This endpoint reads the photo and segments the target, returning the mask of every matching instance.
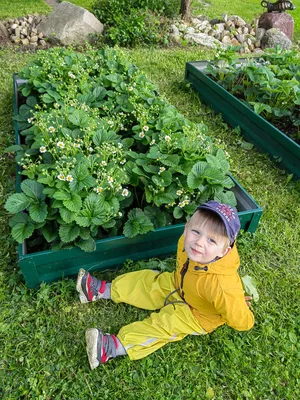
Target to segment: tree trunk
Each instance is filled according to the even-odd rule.
[[[182,19],[187,22],[189,22],[191,19],[191,9],[190,11],[191,5],[191,0],[181,0],[180,14],[182,15]]]

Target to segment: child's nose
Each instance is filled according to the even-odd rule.
[[[199,237],[198,238],[196,243],[199,247],[203,247],[204,245],[205,237],[203,236],[201,236]]]

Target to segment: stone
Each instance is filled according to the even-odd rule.
[[[218,34],[219,33],[220,33],[224,31],[224,25],[226,24],[222,23],[218,23],[220,24],[216,24],[215,23],[214,28]]]
[[[191,27],[189,27],[186,29],[186,33],[188,34],[192,34],[195,33],[195,28]]]
[[[174,43],[179,44],[181,43],[181,38],[179,34],[178,35],[171,33],[169,36],[169,40]]]
[[[290,49],[292,46],[292,41],[282,32],[278,29],[276,28],[272,28],[268,30],[267,30],[265,34],[261,40],[261,45],[263,49],[268,48],[274,48],[278,46],[279,46],[283,49]]]
[[[44,38],[44,34],[42,32],[38,34],[38,38]]]
[[[235,26],[233,22],[234,21],[228,20],[225,22],[224,28],[225,26],[225,29],[230,29],[234,27]]]
[[[261,48],[257,48],[254,50],[254,53],[259,54],[265,53],[264,52]]]
[[[9,37],[9,33],[5,25],[0,21],[0,37],[4,38],[8,38]]]
[[[238,48],[241,44],[237,39],[233,38],[232,38],[230,42],[231,46],[238,46]]]
[[[259,19],[258,23],[258,27],[261,28],[268,30],[272,28],[276,28],[278,29],[286,35],[291,41],[293,40],[294,28],[294,21],[291,15],[284,12],[283,13],[271,12],[272,13],[264,12]]]
[[[231,19],[237,28],[238,27],[242,27],[246,25],[246,22],[240,17],[236,15],[235,15],[231,17]]]
[[[47,46],[47,42],[44,40],[39,40],[38,45],[40,45],[42,47],[46,47]]]
[[[18,38],[20,38],[20,27],[18,26],[19,27],[15,28],[14,32],[15,30],[15,36]]]
[[[266,31],[266,29],[262,28],[257,28],[255,35],[256,39],[260,41],[264,35]]]
[[[170,33],[175,35],[179,35],[179,31],[178,27],[174,24],[172,24],[170,28]]]
[[[29,45],[29,40],[26,38],[22,39],[21,40],[22,45],[26,46]]]
[[[255,48],[260,48],[261,46],[261,40],[257,40],[254,44]]]
[[[32,36],[31,36],[29,40],[30,40],[30,43],[36,43],[38,40],[38,36],[36,35]]]
[[[231,40],[229,36],[224,36],[222,40],[222,43],[225,45],[231,45]]]
[[[28,29],[26,28],[22,28],[20,32],[20,34],[26,37],[28,34]]]
[[[64,1],[64,2],[58,4],[48,16],[39,23],[38,28],[38,32],[43,32],[46,37],[48,37],[49,41],[55,44],[69,45],[72,44],[85,44],[86,41],[90,41],[90,34],[101,34],[104,28],[103,24],[91,13],[83,8]]]
[[[224,48],[225,46],[221,42],[210,36],[206,34],[202,33],[197,33],[193,34],[190,34],[186,35],[186,39],[188,39],[190,43],[195,43],[209,48],[214,49],[218,46]]]
[[[237,34],[239,35],[236,35],[236,39],[237,39],[239,43],[244,43],[245,41],[245,35],[241,34]]]
[[[11,25],[11,29],[14,30],[18,27],[19,27],[19,25],[15,23]]]
[[[215,19],[211,19],[209,22],[211,26],[212,25],[218,24],[224,21],[222,21],[222,20],[218,18],[213,18]]]

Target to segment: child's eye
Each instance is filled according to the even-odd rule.
[[[216,244],[215,240],[211,238],[208,238],[208,241],[213,244]]]
[[[197,230],[195,229],[194,229],[193,228],[192,232],[198,235],[201,233]]]

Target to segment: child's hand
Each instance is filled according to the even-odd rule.
[[[252,296],[245,296],[245,300],[248,307],[250,307],[251,306]]]

